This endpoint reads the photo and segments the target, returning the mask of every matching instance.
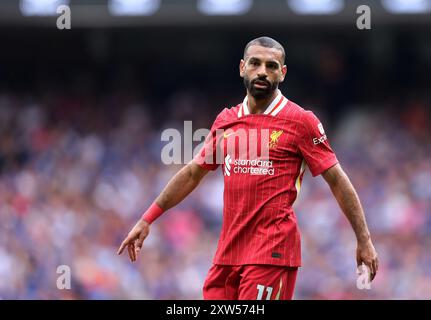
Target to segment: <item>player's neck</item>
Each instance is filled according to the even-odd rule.
[[[267,98],[261,99],[256,99],[251,95],[248,92],[247,102],[247,106],[249,109],[250,114],[259,114],[264,113],[264,112],[273,100],[277,97],[278,91],[279,90],[275,90],[272,94],[272,95]]]

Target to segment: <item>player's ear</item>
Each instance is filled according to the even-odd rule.
[[[245,66],[245,62],[242,58],[240,61],[239,67],[240,75],[241,77],[245,77],[244,76],[245,70],[244,72]]]
[[[285,65],[284,64],[281,70],[282,71],[281,82],[283,82],[287,73],[287,66]]]

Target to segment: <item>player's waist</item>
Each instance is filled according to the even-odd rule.
[[[294,211],[292,207],[286,204],[282,204],[273,202],[262,205],[250,206],[250,203],[225,203],[223,210],[224,218],[229,218],[229,220],[238,220],[238,223],[244,223],[253,220],[258,220],[264,219],[271,220],[271,222],[275,222],[276,220],[283,219],[289,216],[294,216]]]
[[[275,209],[290,213],[294,211],[292,207],[295,201],[295,197],[287,197],[283,195],[276,195],[272,197],[261,199],[259,193],[252,194],[250,197],[243,192],[236,195],[232,194],[224,197],[224,208],[240,211],[247,212],[253,211],[254,212],[259,212],[271,209]]]

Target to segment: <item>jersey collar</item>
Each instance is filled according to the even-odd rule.
[[[269,105],[266,109],[263,114],[275,116],[284,108],[288,101],[288,99],[284,97],[279,89],[277,89],[277,95]],[[238,116],[238,117],[242,117],[244,115],[248,115],[250,114],[248,106],[248,99],[246,95],[245,97],[242,104],[239,109]]]

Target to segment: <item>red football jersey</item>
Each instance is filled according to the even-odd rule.
[[[318,119],[311,111],[307,111],[286,98],[278,90],[278,95],[262,114],[250,114],[246,97],[242,103],[229,109],[225,108],[217,117],[203,147],[193,160],[204,168],[214,171],[221,163],[224,175],[224,204],[222,230],[213,263],[224,265],[264,264],[288,266],[301,266],[301,252],[300,235],[296,219],[292,206],[299,192],[306,163],[314,177],[320,174],[337,163],[337,159],[329,144],[322,125]]]

